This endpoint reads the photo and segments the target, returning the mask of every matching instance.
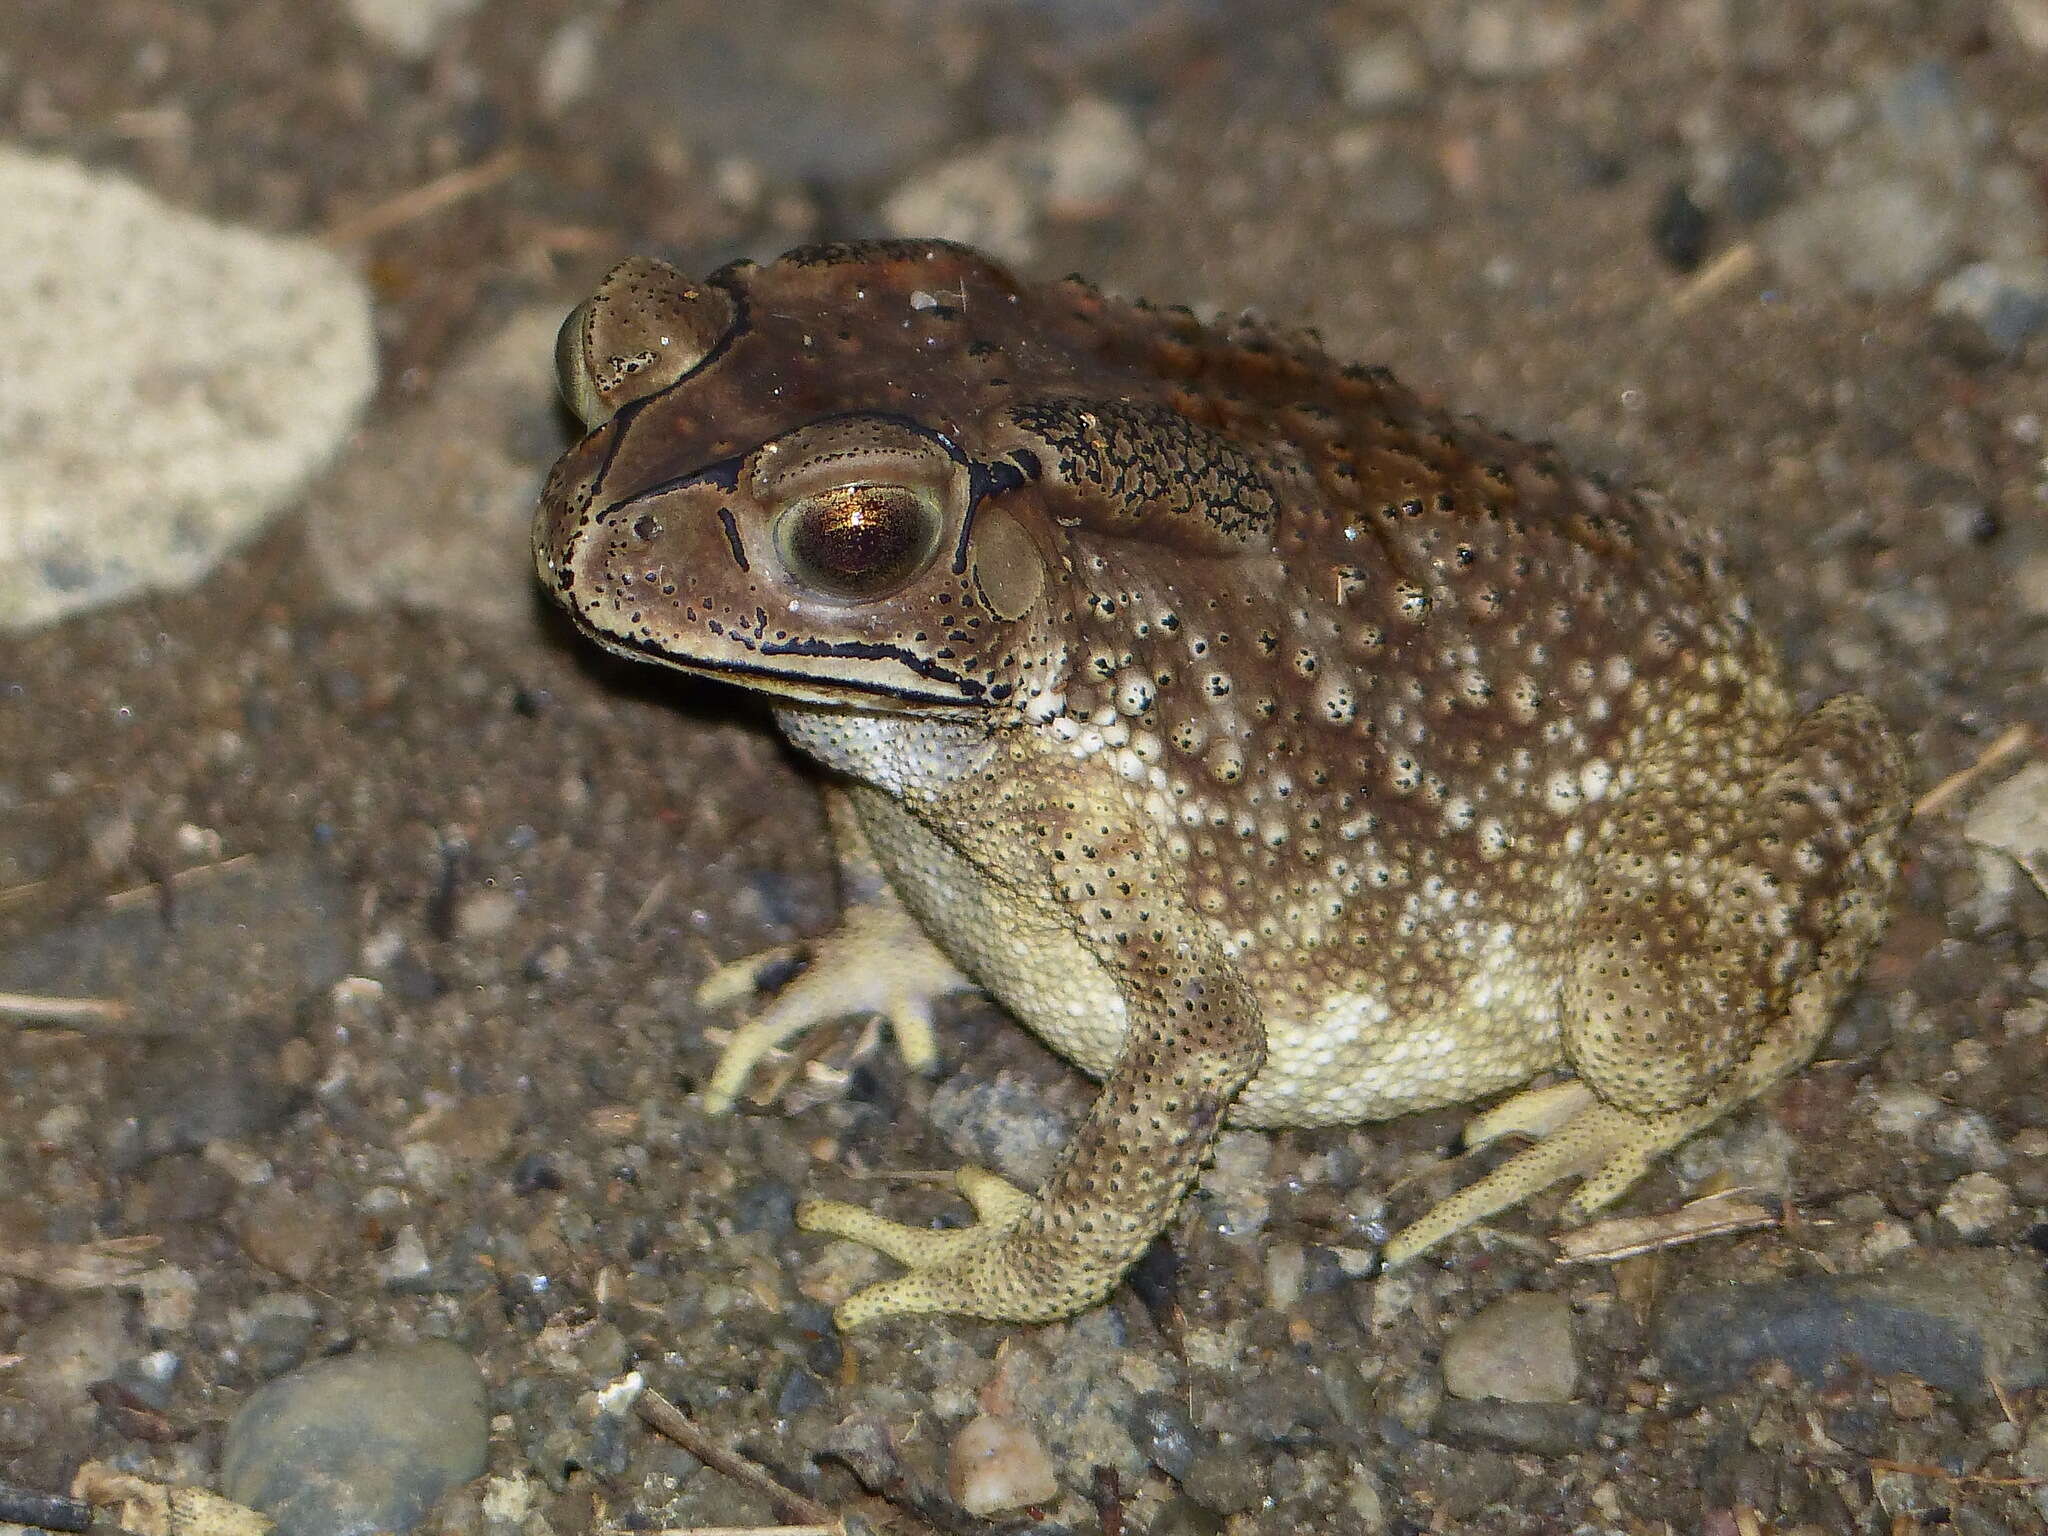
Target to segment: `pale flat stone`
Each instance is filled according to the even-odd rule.
[[[130,181],[60,159],[0,151],[0,349],[0,631],[22,630],[145,590],[189,587],[290,502],[347,435],[376,380],[376,358],[368,290],[344,262],[314,242],[225,226],[172,207]]]

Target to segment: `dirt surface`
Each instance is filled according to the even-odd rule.
[[[1008,1116],[1043,1138],[1086,1107],[1088,1084],[984,1004],[954,1009],[936,1084],[913,1076],[855,1020],[734,1119],[707,1119],[691,1097],[723,1038],[691,994],[713,963],[820,930],[835,902],[816,797],[749,699],[602,663],[532,604],[507,623],[450,606],[345,606],[290,519],[200,587],[0,640],[0,989],[124,999],[126,1020],[0,1030],[1,1478],[55,1489],[87,1455],[205,1484],[233,1409],[262,1381],[341,1349],[447,1335],[478,1357],[491,1387],[490,1491],[450,1507],[443,1528],[496,1532],[769,1523],[772,1505],[607,1411],[594,1394],[635,1366],[709,1430],[830,1506],[909,1531],[2034,1530],[2036,1390],[1954,1391],[1856,1370],[1818,1387],[1768,1364],[1725,1387],[1683,1382],[1656,1350],[1666,1297],[1983,1248],[2032,1262],[2048,1203],[2048,897],[1960,834],[1975,797],[2040,751],[2048,704],[2048,335],[2008,347],[1935,301],[1940,282],[2013,235],[1937,167],[1894,235],[1949,218],[1955,247],[1924,279],[1874,285],[1800,265],[1788,229],[1863,152],[1903,72],[1934,67],[1967,133],[1940,153],[2048,197],[2044,12],[2031,3],[1439,5],[609,4],[493,0],[405,56],[342,5],[19,0],[0,19],[0,137],[130,174],[171,201],[222,219],[327,237],[360,261],[378,296],[384,382],[364,441],[405,464],[453,363],[534,304],[569,306],[628,251],[693,268],[945,215],[1047,276],[1080,269],[1111,290],[1280,317],[1596,469],[1657,484],[1723,523],[1808,701],[1855,687],[1886,709],[1924,786],[1970,766],[2011,726],[2018,749],[1912,826],[1901,910],[1819,1064],[1645,1181],[1626,1213],[1658,1214],[1719,1183],[1760,1183],[1785,1225],[1617,1263],[1557,1265],[1553,1195],[1408,1273],[1371,1275],[1374,1243],[1450,1187],[1458,1116],[1233,1140],[1170,1243],[1102,1314],[1045,1331],[919,1321],[840,1341],[827,1307],[883,1263],[792,1230],[790,1200],[812,1189],[957,1217],[945,1187],[872,1175],[950,1169]],[[1584,1415],[1533,1434],[1444,1414],[1438,1360],[1458,1322],[1517,1290],[1568,1300]],[[11,1359],[101,1301],[21,1257],[116,1237],[154,1237],[159,1277],[95,1323],[118,1361],[168,1350],[180,1367],[153,1397],[118,1373],[75,1401],[10,1386]],[[1050,1446],[1061,1489],[1031,1511],[979,1521],[946,1494],[947,1451],[976,1410],[1017,1416]],[[516,417],[465,422],[539,477],[568,430],[543,396]],[[926,1112],[1000,1080],[963,1129],[942,1135]],[[428,472],[373,510],[446,496]]]

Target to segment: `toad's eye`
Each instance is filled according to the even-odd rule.
[[[922,570],[936,552],[942,529],[942,512],[933,494],[904,485],[864,484],[833,488],[795,500],[780,513],[774,524],[775,546],[786,568],[803,584],[825,594],[842,598],[876,598],[895,591]]]

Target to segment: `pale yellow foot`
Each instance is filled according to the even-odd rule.
[[[809,951],[811,963],[734,1031],[703,1094],[704,1107],[713,1112],[730,1111],[752,1069],[766,1056],[818,1024],[862,1013],[876,1013],[889,1020],[900,1055],[914,1071],[928,1072],[938,1060],[932,1008],[939,998],[974,988],[901,908],[891,903],[850,907],[832,932],[809,946],[784,946],[719,967],[699,988],[695,999],[703,1007],[730,1007],[757,992],[757,977],[770,964]]]
[[[1535,1139],[1547,1137],[1596,1100],[1592,1090],[1577,1078],[1568,1078],[1546,1087],[1521,1091],[1468,1121],[1461,1139],[1467,1150],[1480,1147],[1507,1135],[1522,1135]]]
[[[1033,1197],[991,1172],[972,1166],[957,1169],[955,1183],[976,1212],[977,1224],[961,1229],[930,1229],[904,1225],[845,1202],[817,1200],[800,1203],[794,1216],[799,1229],[836,1235],[870,1246],[909,1268],[909,1274],[859,1290],[835,1310],[835,1323],[844,1331],[887,1316],[944,1312],[988,1316],[982,1305],[988,1298],[976,1272],[995,1256],[1032,1206]]]
[[[1645,1116],[1599,1101],[1583,1084],[1573,1081],[1521,1094],[1477,1118],[1466,1139],[1474,1145],[1514,1131],[1539,1135],[1538,1141],[1468,1187],[1451,1196],[1389,1240],[1382,1253],[1386,1265],[1404,1263],[1468,1227],[1574,1176],[1584,1179],[1564,1208],[1567,1221],[1578,1222],[1610,1204],[1640,1179],[1670,1150],[1728,1109],[1724,1100]]]

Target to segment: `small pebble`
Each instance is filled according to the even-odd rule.
[[[1992,1174],[1979,1172],[1963,1176],[1951,1185],[1936,1214],[1967,1242],[1983,1240],[2014,1214],[2016,1208],[2011,1191],[2005,1183]]]
[[[432,1261],[416,1228],[409,1224],[400,1229],[389,1250],[380,1259],[376,1268],[386,1288],[400,1292],[416,1292],[429,1286],[432,1281]]]
[[[519,914],[519,902],[513,892],[500,888],[490,888],[466,894],[458,904],[455,915],[455,933],[463,940],[475,942],[496,938],[512,926]]]
[[[447,29],[478,8],[482,0],[348,0],[346,10],[359,29],[403,58],[422,59],[429,55]]]
[[[1050,1457],[1031,1429],[1015,1421],[985,1414],[968,1423],[954,1439],[948,1461],[948,1488],[954,1500],[970,1513],[980,1516],[1049,1502],[1058,1495],[1058,1483]]]
[[[1399,33],[1374,38],[1346,52],[1338,63],[1338,87],[1345,105],[1366,115],[1389,113],[1420,106],[1426,99],[1429,87],[1428,68],[1421,50],[1412,38]]]
[[[1543,0],[1482,0],[1465,10],[1460,40],[1463,66],[1476,78],[1492,80],[1524,79],[1545,73],[1577,58],[1589,41],[1587,26],[1577,9]]]
[[[1046,131],[1042,146],[1048,210],[1056,217],[1085,217],[1098,214],[1111,205],[1142,169],[1143,141],[1137,125],[1122,107],[1099,98],[1085,97],[1071,104]]]
[[[2008,31],[2024,50],[2036,56],[2048,57],[2048,0],[1999,0],[1998,9]]]
[[[342,1235],[343,1212],[330,1202],[294,1191],[274,1182],[251,1191],[236,1213],[233,1226],[244,1252],[258,1264],[297,1283],[305,1284],[320,1272]]]
[[[1442,1359],[1444,1386],[1451,1395],[1470,1400],[1492,1398],[1515,1402],[1567,1402],[1577,1393],[1579,1370],[1572,1334],[1570,1305],[1564,1297],[1547,1292],[1522,1292],[1501,1298],[1455,1329],[1445,1344]]]
[[[231,1315],[241,1361],[251,1374],[264,1379],[279,1376],[305,1363],[318,1322],[318,1312],[310,1298],[295,1294],[279,1294],[261,1297]]]

